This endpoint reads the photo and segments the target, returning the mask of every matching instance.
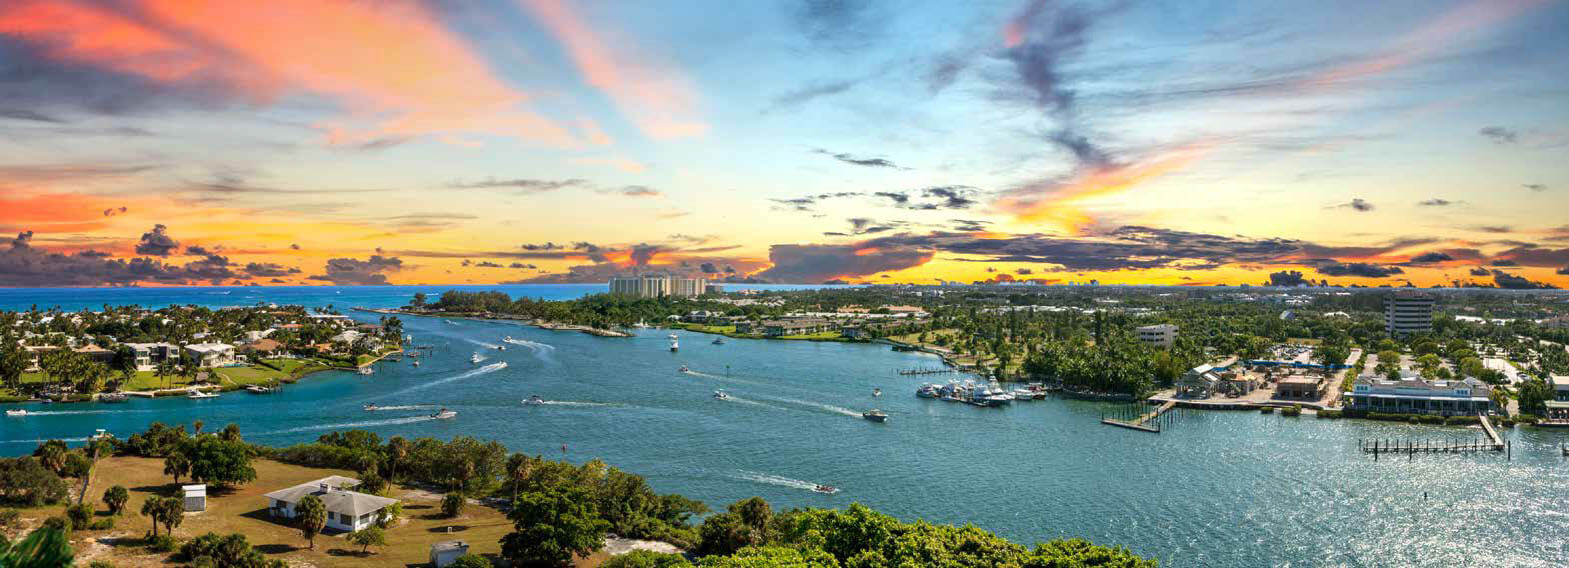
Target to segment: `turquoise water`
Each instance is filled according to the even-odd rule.
[[[438,350],[419,369],[404,363],[381,363],[375,376],[322,373],[268,397],[233,392],[212,400],[133,400],[125,404],[28,406],[44,414],[0,419],[0,454],[22,454],[44,438],[81,438],[100,427],[125,436],[156,420],[173,423],[203,419],[210,429],[237,422],[248,440],[272,444],[308,441],[327,431],[363,427],[386,436],[474,436],[502,441],[514,450],[582,461],[596,457],[647,477],[659,491],[683,493],[717,506],[758,494],[778,506],[842,506],[858,501],[906,519],[975,524],[1019,541],[1077,536],[1127,546],[1168,566],[1561,566],[1569,564],[1569,515],[1564,504],[1569,478],[1557,445],[1569,437],[1553,430],[1512,430],[1513,460],[1501,454],[1435,455],[1375,462],[1356,451],[1359,438],[1475,439],[1475,430],[1275,416],[1241,412],[1185,412],[1159,436],[1099,425],[1103,404],[1051,399],[988,410],[913,397],[921,378],[897,376],[895,368],[933,365],[934,359],[874,345],[744,340],[711,345],[711,336],[681,332],[681,351],[670,354],[665,330],[650,330],[630,339],[599,338],[572,332],[551,332],[506,323],[407,318],[407,331]],[[863,421],[858,412],[876,406],[892,415],[887,425]],[[424,419],[440,405],[460,412],[454,421]],[[812,483],[836,484],[842,492],[828,497],[809,491]],[[364,412],[363,403],[431,408]],[[523,407],[521,400],[535,393],[558,404]],[[517,341],[501,352],[490,348],[509,334]],[[723,387],[733,396],[728,402],[712,399],[712,390]],[[476,351],[489,359],[472,366],[467,358]]]

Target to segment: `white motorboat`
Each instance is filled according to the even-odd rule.
[[[414,360],[412,364],[413,367],[418,367],[421,365],[420,361],[416,360]]]
[[[717,400],[727,400],[730,396],[722,390],[714,390],[713,398]]]
[[[200,391],[200,390],[193,389],[188,393],[188,398],[195,399],[217,398],[220,395],[212,393]]]
[[[690,371],[689,367],[685,365],[682,365],[678,370],[678,372],[683,373],[689,373]]]
[[[884,412],[878,409],[873,409],[862,413],[863,419],[879,423],[883,423],[887,421],[888,415]]]
[[[873,396],[876,397],[880,397],[882,394],[880,388],[874,388],[873,391]]]
[[[246,387],[247,391],[254,394],[269,394],[273,392],[273,388],[265,387],[258,385],[250,385]]]
[[[542,405],[546,402],[539,396],[537,395],[533,395],[526,399],[521,404],[528,405]]]
[[[99,395],[97,399],[99,402],[112,403],[117,403],[126,402],[130,397],[124,393],[115,392],[113,393],[104,393]]]
[[[380,407],[372,403],[368,403],[362,406],[365,411],[375,411],[380,410]]]
[[[28,411],[24,409],[10,409],[5,411],[6,416],[11,417],[25,417],[28,413]]]
[[[479,364],[483,360],[478,353],[474,353],[470,359],[471,364]]]
[[[458,412],[443,408],[436,413],[429,416],[434,419],[454,419]]]
[[[357,371],[358,375],[367,376],[374,374],[374,371],[371,367],[367,366],[365,367],[360,367]]]
[[[674,352],[678,351],[679,347],[678,338],[674,333],[669,336],[670,340],[670,351]]]
[[[839,490],[838,488],[830,485],[816,484],[812,490],[815,492],[826,494],[836,494]]]

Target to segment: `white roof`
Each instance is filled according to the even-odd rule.
[[[342,476],[330,476],[321,479],[265,494],[268,498],[292,504],[297,503],[307,495],[315,495],[322,499],[328,511],[353,516],[357,516],[377,511],[399,501],[394,499],[352,491],[344,488],[358,486],[359,480]]]
[[[200,343],[187,345],[186,349],[193,351],[204,353],[212,353],[226,351],[230,351],[235,348],[229,344],[221,343]]]

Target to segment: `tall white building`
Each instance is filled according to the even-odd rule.
[[[1432,314],[1436,299],[1431,294],[1402,290],[1385,297],[1386,319],[1386,331],[1392,335],[1405,335],[1415,333],[1427,333],[1432,331]]]
[[[694,297],[702,295],[706,291],[707,283],[705,279],[680,278],[663,275],[644,275],[635,277],[614,277],[609,282],[609,292],[612,294],[651,298],[664,297]]]
[[[1171,324],[1159,324],[1157,325],[1143,326],[1136,329],[1137,334],[1140,340],[1146,344],[1154,347],[1171,348],[1177,336],[1178,326]]]

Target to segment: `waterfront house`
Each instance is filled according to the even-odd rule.
[[[268,338],[262,338],[242,345],[237,348],[238,352],[249,354],[255,357],[269,357],[280,351],[283,347],[281,343],[275,340]]]
[[[170,360],[178,355],[179,347],[169,343],[127,343],[123,345],[131,348],[134,353],[136,366],[138,371],[153,371],[158,364],[166,360]]]
[[[296,506],[306,495],[314,495],[322,500],[327,511],[326,527],[343,531],[357,531],[372,525],[381,519],[387,507],[399,502],[395,499],[357,492],[350,489],[359,485],[359,480],[342,476],[335,475],[265,494],[269,501],[269,513],[273,518],[292,519],[296,516]]]
[[[796,319],[764,321],[762,325],[764,336],[775,337],[790,335],[803,335],[838,329],[830,320],[819,318],[801,318]]]
[[[1203,364],[1190,370],[1175,381],[1176,393],[1177,398],[1193,398],[1199,399],[1212,397],[1223,380],[1211,365]]]
[[[200,366],[212,367],[236,364],[235,353],[235,348],[231,345],[223,343],[201,343],[186,345],[185,349]]]
[[[1556,421],[1569,421],[1569,375],[1549,375],[1549,385],[1553,390],[1553,398],[1546,402],[1548,419]]]
[[[737,333],[744,334],[748,334],[759,333],[761,329],[761,325],[759,323],[750,321],[739,321],[735,323]]]
[[[115,351],[101,347],[92,343],[88,343],[73,350],[82,355],[95,362],[108,364],[114,359]]]
[[[1345,394],[1345,407],[1352,410],[1395,413],[1450,415],[1473,415],[1494,410],[1490,396],[1492,387],[1476,379],[1428,381],[1409,371],[1403,371],[1399,380],[1392,380],[1372,374],[1364,374],[1355,381],[1352,392]]]
[[[359,332],[354,330],[346,330],[330,338],[331,341],[337,343],[342,343],[351,345],[363,335]]]

